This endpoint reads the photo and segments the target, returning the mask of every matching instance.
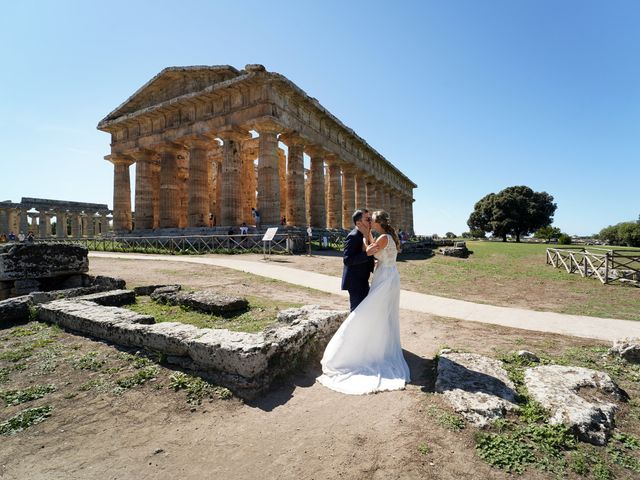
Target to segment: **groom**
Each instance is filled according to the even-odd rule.
[[[367,209],[356,210],[352,216],[355,227],[346,237],[343,258],[343,272],[341,289],[349,292],[351,312],[357,307],[367,295],[369,291],[369,277],[374,268],[374,260],[373,256],[377,251],[378,247],[375,245],[370,245],[365,251],[363,239],[368,238],[371,226],[371,217]]]

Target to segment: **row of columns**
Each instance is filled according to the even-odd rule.
[[[42,238],[48,238],[53,236],[52,231],[51,218],[56,216],[56,238],[66,238],[68,234],[67,226],[70,220],[71,226],[71,236],[75,238],[84,237],[92,237],[100,233],[105,234],[109,229],[109,219],[105,213],[98,214],[98,216],[84,213],[57,211],[30,213],[26,210],[11,208],[0,208],[0,234],[8,235],[11,231],[15,234],[21,232],[25,234],[30,231]],[[31,223],[27,220],[31,217]]]
[[[282,126],[266,121],[250,125],[259,135],[253,139],[248,131],[237,127],[227,127],[211,135],[190,136],[156,145],[152,148],[111,154],[104,158],[114,163],[114,231],[128,231],[132,229],[131,193],[129,167],[136,162],[135,229],[203,227],[210,226],[209,220],[213,215],[217,225],[236,226],[242,223],[252,224],[251,209],[256,208],[260,212],[262,225],[279,225],[283,216],[288,226],[311,226],[317,228],[353,228],[351,215],[357,207],[389,210],[393,225],[412,231],[412,199],[391,188],[316,145],[308,145],[303,137],[294,132],[282,132]],[[310,168],[305,182],[304,153],[310,156]],[[287,145],[288,155],[278,146],[278,141]]]

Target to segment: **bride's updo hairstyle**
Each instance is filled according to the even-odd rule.
[[[399,238],[394,228],[390,225],[389,220],[390,220],[389,213],[380,209],[379,211],[375,211],[372,215],[372,223],[379,223],[383,229],[385,233],[391,235],[396,245],[398,252],[401,250],[401,246]]]

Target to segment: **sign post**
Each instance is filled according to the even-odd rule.
[[[262,239],[263,243],[263,259],[268,261],[271,254],[271,243],[275,236],[277,232],[278,228],[276,227],[272,227],[267,229]],[[268,244],[268,257],[266,252],[267,250],[267,242]]]
[[[308,256],[311,256],[311,247],[312,233],[312,229],[310,226],[307,228],[308,240]]]

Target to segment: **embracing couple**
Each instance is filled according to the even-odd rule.
[[[355,227],[346,238],[343,259],[342,289],[349,291],[351,312],[328,344],[321,361],[323,373],[318,379],[320,383],[336,391],[347,394],[365,394],[379,391],[403,389],[410,380],[409,369],[402,353],[399,328],[399,306],[400,282],[396,264],[396,258],[400,245],[397,233],[391,225],[388,213],[384,211],[369,212],[364,209],[354,211],[353,220]],[[373,279],[369,287],[369,274],[374,271]],[[375,239],[373,231],[379,234]]]

